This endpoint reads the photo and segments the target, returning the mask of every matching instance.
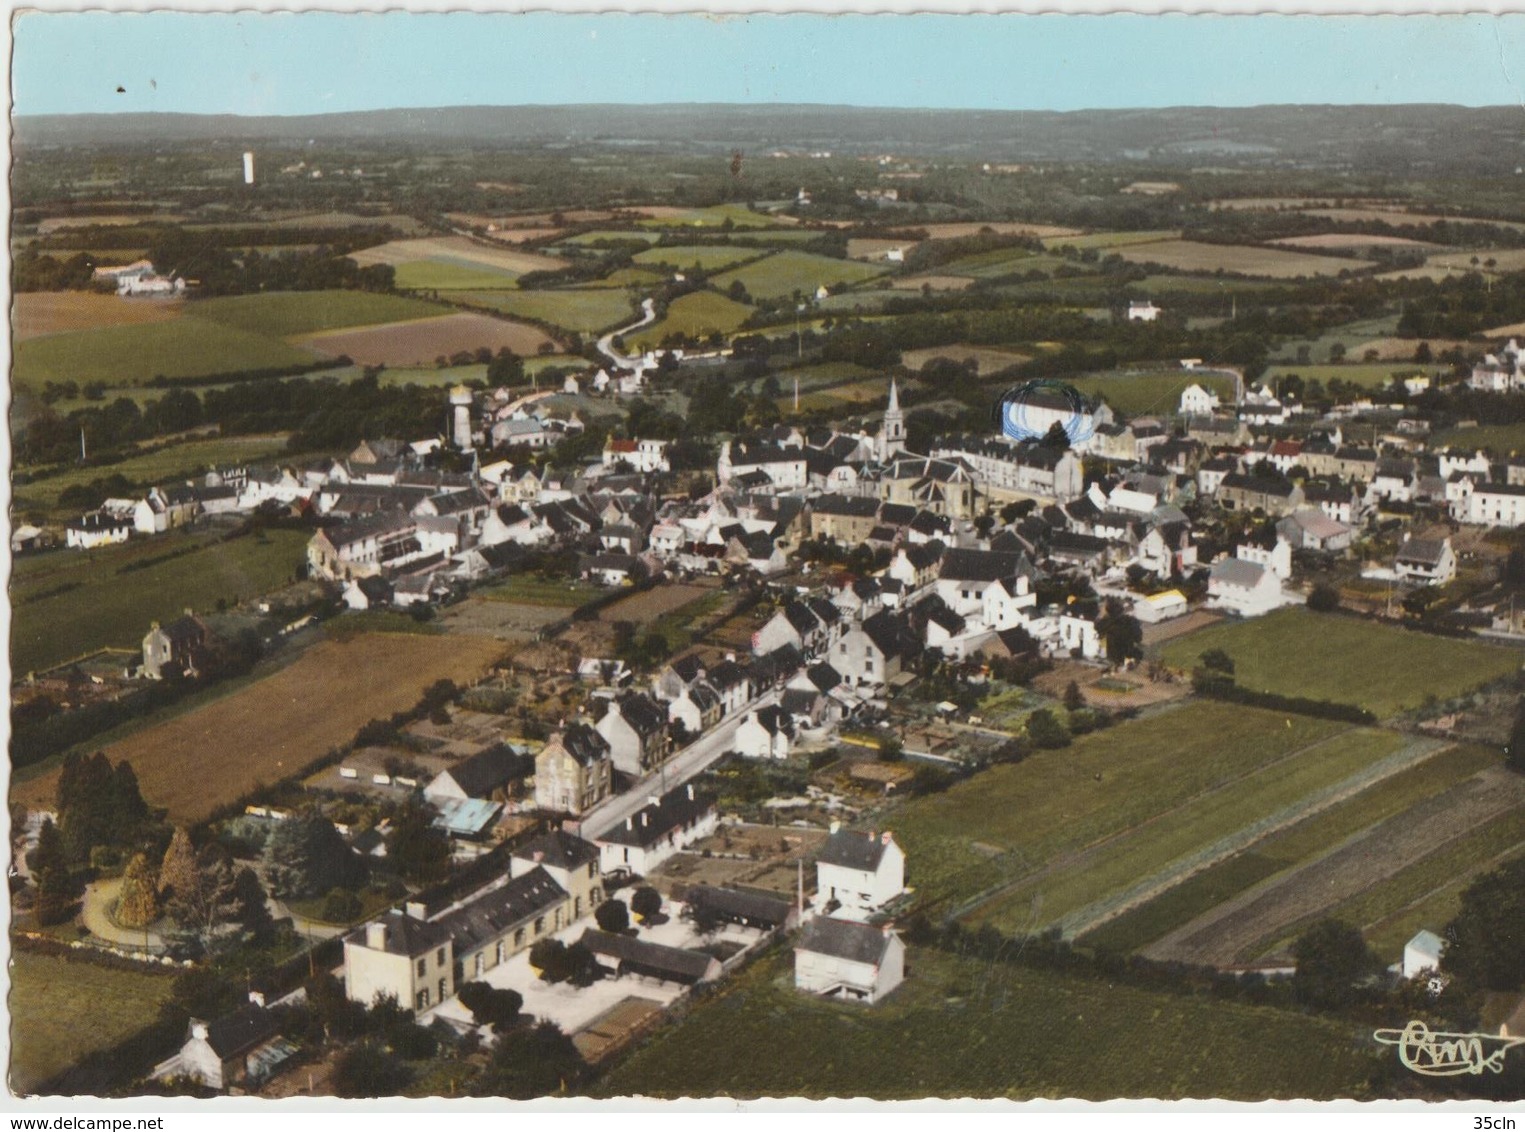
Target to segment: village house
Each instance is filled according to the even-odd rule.
[[[1493,482],[1477,485],[1466,501],[1465,512],[1459,518],[1461,522],[1513,528],[1525,524],[1525,485]]]
[[[1405,537],[1394,558],[1394,572],[1402,580],[1423,585],[1446,585],[1456,578],[1457,561],[1449,538],[1435,539],[1414,538],[1406,531]]]
[[[606,440],[601,462],[605,468],[613,468],[620,464],[628,465],[633,471],[643,474],[670,471],[670,464],[667,453],[669,442],[655,439],[617,439],[612,436]]]
[[[931,453],[935,459],[959,461],[971,469],[980,482],[981,490],[993,499],[1006,500],[1029,498],[1060,501],[1076,498],[1084,489],[1084,475],[1080,457],[1073,449],[1055,447],[1035,442],[1014,443],[1008,438],[982,438],[964,436],[940,439],[932,444]]]
[[[795,944],[795,984],[797,989],[816,995],[858,1001],[872,1005],[893,991],[904,980],[905,948],[898,935],[887,926],[880,927],[819,915],[809,922]]]
[[[1261,616],[1283,604],[1281,580],[1274,571],[1266,566],[1234,557],[1221,559],[1213,564],[1210,571],[1208,586],[1209,605],[1245,617]]]
[[[851,687],[872,690],[883,687],[901,673],[903,663],[918,647],[917,638],[894,613],[884,611],[847,630],[830,654],[831,664],[842,676],[845,683]]]
[[[616,769],[630,776],[639,778],[664,761],[669,751],[668,713],[645,694],[633,693],[614,702],[595,727],[607,743]]]
[[[666,701],[669,721],[681,727],[688,735],[695,736],[701,735],[720,722],[724,714],[723,702],[718,692],[705,681],[700,680],[683,688],[676,697]]]
[[[1216,499],[1219,505],[1227,510],[1261,511],[1269,515],[1284,515],[1296,509],[1304,499],[1299,487],[1279,477],[1252,474],[1230,473],[1221,480],[1216,492]]]
[[[817,860],[817,908],[821,913],[848,919],[865,919],[884,908],[904,892],[905,855],[888,830],[882,833],[836,830],[829,837]]]
[[[612,790],[613,763],[608,743],[599,732],[586,724],[574,723],[553,735],[535,759],[535,801],[538,808],[548,812],[581,815],[609,796]]]
[[[715,798],[696,792],[692,784],[677,788],[660,797],[649,797],[646,805],[595,840],[601,854],[602,870],[605,875],[633,874],[644,877],[675,854],[717,831],[719,819]]]
[[[167,677],[195,676],[207,659],[215,639],[207,624],[188,609],[185,615],[165,625],[153,621],[142,643],[143,673],[147,678],[157,680]]]
[[[788,759],[794,737],[794,725],[790,714],[780,706],[769,705],[748,712],[737,727],[734,742],[736,752],[749,758]]]
[[[81,518],[68,521],[65,528],[66,547],[88,550],[103,546],[126,542],[135,528],[133,519],[109,513],[103,509],[84,514]]]
[[[1338,553],[1349,549],[1353,536],[1351,528],[1344,523],[1330,517],[1324,511],[1304,508],[1289,515],[1277,523],[1277,531],[1293,548]]]

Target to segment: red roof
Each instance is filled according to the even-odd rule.
[[[1300,455],[1302,448],[1301,442],[1286,440],[1281,440],[1274,443],[1270,450],[1272,456],[1290,456],[1294,457]]]
[[[608,450],[616,452],[635,452],[638,448],[636,440],[620,439],[610,439],[607,444]]]

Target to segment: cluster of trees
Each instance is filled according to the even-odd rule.
[[[603,977],[603,971],[591,950],[579,942],[568,945],[553,937],[546,937],[532,945],[529,958],[530,965],[538,970],[543,981],[552,984],[566,982],[575,987],[588,987]]]

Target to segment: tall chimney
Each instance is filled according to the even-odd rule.
[[[366,925],[366,947],[375,950],[384,950],[386,933],[385,924],[380,921],[374,921]]]

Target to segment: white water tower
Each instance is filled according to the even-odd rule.
[[[457,385],[450,390],[449,401],[453,409],[453,436],[456,446],[463,451],[470,451],[473,447],[471,428],[471,407],[474,399],[471,391],[463,385]]]
[[[243,153],[243,171],[244,183],[247,185],[253,185],[255,180],[254,163],[254,155],[252,151],[247,151]]]

